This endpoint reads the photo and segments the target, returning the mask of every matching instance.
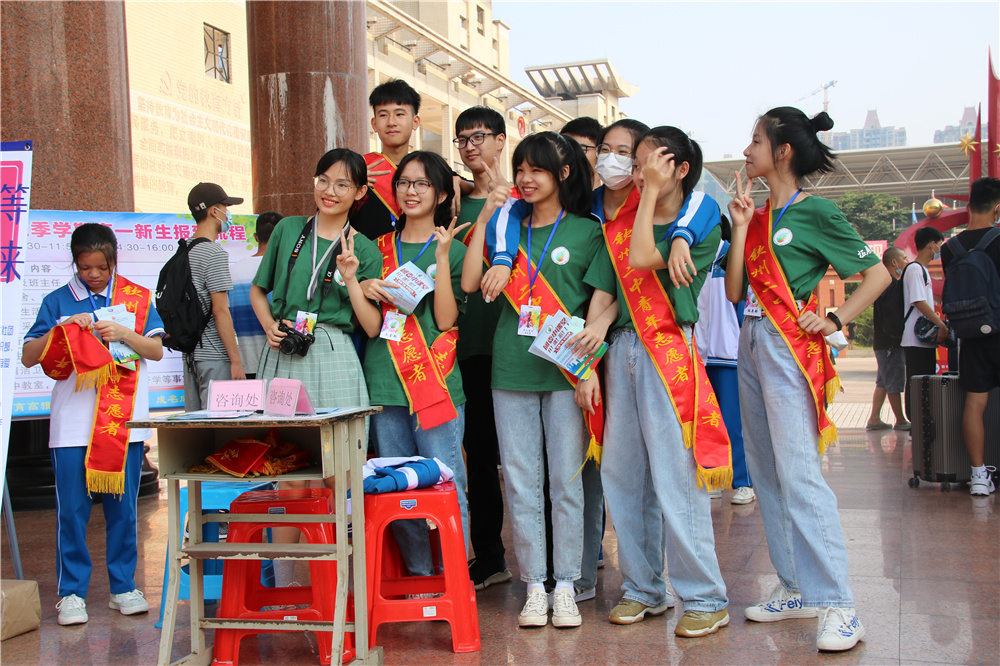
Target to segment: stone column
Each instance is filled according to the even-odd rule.
[[[123,1],[93,2],[28,2],[4,0],[0,5],[3,34],[0,78],[2,82],[2,140],[33,140],[32,208],[41,209],[133,212],[134,208],[128,80],[125,33],[125,10]]]
[[[367,77],[366,8],[365,2],[347,0],[247,2],[254,213],[276,210],[286,215],[311,214],[315,208],[311,181],[317,161],[328,150],[342,146],[363,153],[368,152],[368,132],[370,113],[367,107],[368,84]]]

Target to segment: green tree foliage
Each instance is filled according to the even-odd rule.
[[[863,240],[887,240],[890,247],[894,242],[896,237],[908,222],[908,211],[901,210],[901,199],[879,193],[870,193],[850,192],[835,202]],[[897,231],[893,230],[893,218],[897,219]]]
[[[873,344],[873,308],[870,306],[854,319],[855,328],[855,336],[854,340],[855,346],[860,347],[871,348]]]

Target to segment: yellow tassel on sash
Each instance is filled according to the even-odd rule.
[[[125,483],[125,475],[122,473],[113,473],[87,469],[86,472],[86,479],[88,492],[88,496],[93,492],[109,494],[120,496],[124,495]]]

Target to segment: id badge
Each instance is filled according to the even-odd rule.
[[[744,315],[745,316],[761,317],[763,313],[757,298],[751,287],[747,287],[747,294],[745,302]]]
[[[299,310],[296,315],[295,330],[304,335],[312,334],[317,321],[318,314]]]
[[[539,332],[541,308],[537,305],[529,305],[525,304],[520,306],[520,310],[517,333],[522,336],[537,337]]]
[[[380,338],[392,341],[400,341],[402,337],[407,316],[397,311],[388,311],[384,316],[382,328],[380,332]]]

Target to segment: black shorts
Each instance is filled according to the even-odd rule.
[[[992,388],[1000,387],[1000,340],[995,340],[1000,335],[988,338],[962,341],[959,356],[959,384],[967,393],[988,393]]]

